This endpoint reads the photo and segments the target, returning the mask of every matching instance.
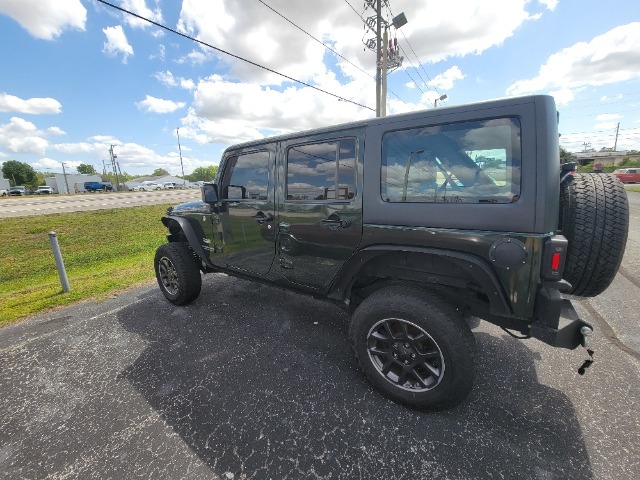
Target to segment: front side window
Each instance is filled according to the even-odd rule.
[[[356,163],[356,142],[354,138],[348,138],[301,145],[292,146],[287,149],[287,173],[286,196],[287,201],[349,201],[355,197]]]
[[[391,132],[384,135],[382,149],[381,196],[387,202],[452,203],[511,203],[518,200],[520,193],[521,147],[520,124],[516,117],[495,119],[410,129]]]
[[[223,198],[230,200],[240,200],[244,199],[261,200],[266,200],[268,195],[269,173],[269,151],[257,151],[228,158],[223,181]]]

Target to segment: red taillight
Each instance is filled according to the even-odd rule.
[[[557,234],[545,240],[543,261],[542,264],[542,278],[550,280],[558,281],[562,279],[566,259],[568,242],[564,236]]]

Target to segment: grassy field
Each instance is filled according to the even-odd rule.
[[[160,220],[168,205],[148,206],[119,209],[0,219],[0,260],[2,264],[0,271],[0,327],[28,316],[90,298],[100,301],[120,290],[152,281],[154,277],[153,258],[156,248],[165,242],[165,229]],[[70,292],[63,294],[48,236],[49,231],[56,231],[71,288]]]

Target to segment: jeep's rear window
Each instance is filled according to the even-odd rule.
[[[287,149],[287,170],[286,197],[287,201],[326,201],[337,202],[350,201],[355,197],[356,147],[356,141],[353,137],[308,144],[292,146]]]
[[[382,149],[381,196],[385,202],[457,203],[511,203],[519,200],[520,190],[521,147],[520,122],[517,118],[500,118],[479,121],[424,127],[390,132],[384,135]]]

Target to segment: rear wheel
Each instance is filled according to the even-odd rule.
[[[164,244],[157,249],[154,263],[157,281],[164,296],[172,303],[176,305],[184,305],[190,303],[198,297],[201,290],[202,279],[196,260],[187,244],[180,242],[169,243]]]
[[[616,274],[622,260],[626,244],[628,229],[629,213],[627,196],[623,185],[615,176],[607,174],[576,174],[562,185],[561,198],[560,221],[559,227],[568,241],[567,259],[563,277],[573,286],[570,294],[587,297],[599,295],[609,286]]]
[[[437,409],[450,408],[462,402],[471,390],[475,371],[475,340],[461,313],[436,294],[417,288],[394,286],[381,289],[369,296],[360,304],[353,317],[350,329],[350,337],[358,361],[369,380],[380,390],[395,401],[420,409],[430,408]]]

